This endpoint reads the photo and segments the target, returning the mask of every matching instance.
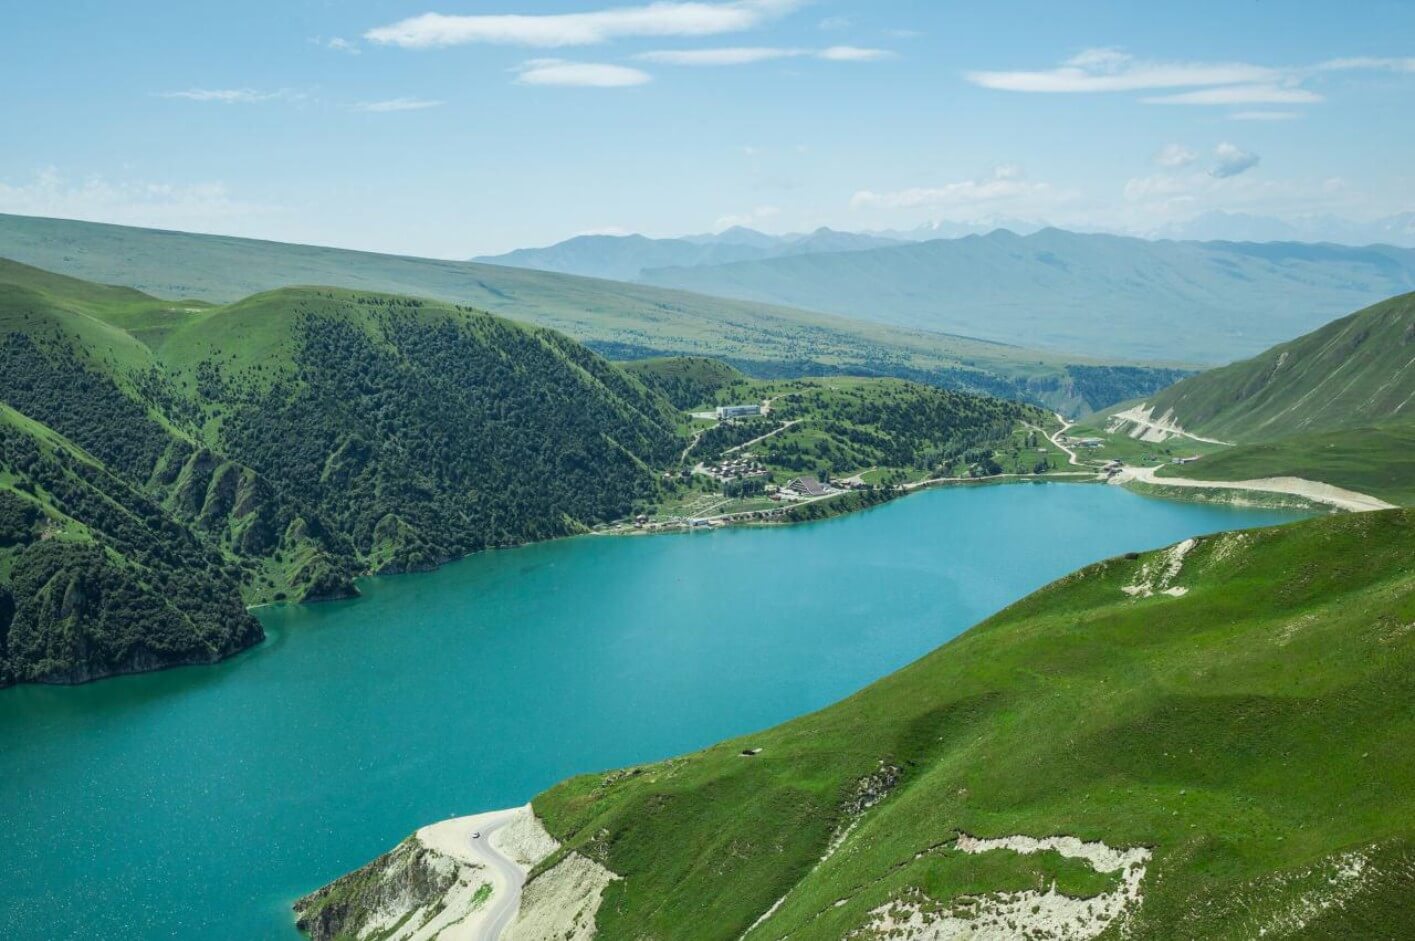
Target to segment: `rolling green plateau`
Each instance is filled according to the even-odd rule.
[[[1156,417],[1170,415],[1187,431],[1234,442],[1269,441],[1292,434],[1352,429],[1415,418],[1415,293],[1394,297],[1334,321],[1310,333],[1266,351],[1256,357],[1211,371],[1178,383],[1145,400]]]
[[[776,938],[925,937],[928,927],[970,925],[1026,937],[1074,918],[1081,936],[1152,938],[1334,938],[1403,936],[1415,907],[1415,512],[1398,510],[1324,517],[1279,528],[1217,535],[1091,565],[1021,600],[922,659],[841,702],[775,728],[662,762],[573,778],[534,799],[534,809],[562,847],[533,870],[530,885],[573,855],[585,857],[613,872],[595,918],[600,938]]]
[[[262,631],[243,605],[351,595],[355,576],[432,568],[467,553],[579,533],[715,492],[713,485],[674,474],[692,440],[691,424],[663,393],[561,334],[438,301],[327,288],[292,288],[258,294],[228,305],[163,301],[127,288],[96,285],[0,260],[0,682],[73,682],[178,664],[212,662],[259,641]],[[1021,421],[1043,417],[1034,406],[891,380],[848,379],[853,413],[832,418],[832,439],[795,455],[799,464],[968,454],[981,461],[1011,442]],[[660,366],[700,383],[713,374],[739,386],[752,384],[729,366],[695,361]]]
[[[762,378],[837,374],[884,375],[1036,402],[1067,413],[1082,414],[1161,389],[1189,372],[1088,355],[1045,353],[1015,345],[1022,333],[1001,344],[782,307],[707,297],[682,291],[471,262],[437,260],[235,238],[0,214],[0,256],[88,281],[125,285],[158,296],[230,303],[257,293],[296,285],[331,285],[360,291],[414,295],[472,307],[563,332],[614,360],[666,354],[704,356],[727,360]],[[1172,364],[1173,353],[1158,357]]]
[[[1395,505],[1415,506],[1415,422],[1366,428],[1294,435],[1274,441],[1218,451],[1194,463],[1164,467],[1157,476],[1228,481],[1290,476],[1317,480],[1386,500]]]
[[[1023,237],[1009,231],[863,250],[800,255],[706,266],[656,269],[644,272],[644,283],[736,299],[821,311],[904,328],[927,329],[1092,356],[1222,364],[1310,330],[1343,313],[1415,289],[1415,250],[1378,245],[1359,248],[1325,244],[1161,241],[1045,229]]]

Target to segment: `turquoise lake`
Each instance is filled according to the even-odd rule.
[[[0,937],[22,939],[297,939],[288,906],[295,897],[367,861],[427,821],[518,804],[568,775],[665,757],[817,709],[908,663],[1030,591],[1088,562],[1213,531],[1288,522],[1301,514],[1165,502],[1111,487],[1040,483],[929,491],[858,515],[802,526],[635,538],[585,537],[471,557],[432,573],[367,580],[359,600],[259,611],[271,640],[225,664],[110,680],[76,688],[26,687],[0,691]]]

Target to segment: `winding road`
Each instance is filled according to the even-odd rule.
[[[469,838],[473,857],[487,867],[504,891],[493,891],[485,916],[485,941],[500,941],[516,917],[519,910],[521,895],[527,875],[520,865],[505,855],[492,844],[491,836],[510,822],[512,811],[500,814],[494,821],[485,823],[478,835]]]

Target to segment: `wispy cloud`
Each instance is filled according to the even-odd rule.
[[[1200,89],[1181,93],[1143,98],[1144,103],[1155,104],[1203,105],[1278,104],[1305,104],[1318,103],[1324,100],[1322,95],[1300,87],[1265,84],[1249,84]]]
[[[850,199],[852,208],[905,209],[967,207],[989,204],[1024,201],[1056,201],[1067,197],[1047,183],[1027,180],[1021,168],[1014,164],[998,165],[986,178],[953,182],[935,187],[920,187],[888,192],[861,190]]]
[[[518,84],[535,85],[608,88],[616,88],[642,85],[652,81],[652,76],[638,69],[614,64],[575,62],[556,59],[535,59],[523,63],[516,68]]]
[[[341,37],[334,37],[328,38],[316,37],[310,40],[314,44],[326,49],[351,55],[360,55],[363,51],[357,43]]]
[[[382,113],[424,110],[442,106],[444,102],[440,100],[425,99],[412,97],[400,97],[389,99],[361,102],[351,105],[352,110],[371,113]]]
[[[845,62],[862,62],[877,61],[894,57],[895,53],[889,50],[873,48],[865,48],[843,45],[837,45],[823,50],[818,54],[820,58],[830,61]]]
[[[716,3],[662,0],[644,5],[619,7],[581,13],[555,14],[453,15],[430,12],[367,31],[363,37],[372,42],[414,49],[434,48],[476,43],[520,45],[549,48],[599,44],[619,38],[720,35],[752,29],[803,6],[806,0],[738,0]]]
[[[640,60],[662,64],[682,66],[725,66],[749,64],[802,56],[811,54],[808,50],[770,47],[728,47],[684,50],[659,50],[642,53],[635,57]]]
[[[1157,165],[1168,168],[1178,168],[1193,164],[1198,158],[1198,154],[1191,149],[1179,144],[1169,144],[1160,150],[1155,156],[1154,161]]]
[[[970,82],[983,87],[1014,92],[1057,93],[1117,92],[1278,81],[1283,75],[1279,70],[1245,63],[1169,63],[1140,60],[1119,50],[1102,48],[1086,50],[1056,68],[1039,71],[975,71],[964,74]]]
[[[1258,165],[1260,157],[1256,154],[1244,150],[1228,142],[1222,142],[1214,150],[1215,167],[1209,172],[1216,178],[1225,179],[1237,176]]]
[[[66,178],[57,168],[46,168],[24,183],[10,183],[0,180],[0,211],[28,215],[47,216],[162,228],[176,228],[210,231],[226,227],[232,219],[267,215],[272,209],[234,199],[224,184],[217,182],[189,183],[161,183],[142,181],[117,181],[100,176],[77,179]]]
[[[250,88],[232,89],[213,89],[193,88],[188,90],[172,91],[159,93],[159,97],[204,102],[212,102],[228,104],[242,104],[281,100],[304,100],[305,94],[285,89],[269,92],[261,92]]]
[[[892,57],[893,53],[888,50],[836,46],[823,49],[813,49],[770,47],[740,47],[704,48],[685,50],[659,50],[642,53],[634,58],[638,60],[677,66],[736,66],[791,58],[812,57],[829,61],[850,62],[875,61]]]
[[[1177,91],[1143,98],[1144,103],[1225,106],[1248,104],[1314,105],[1325,98],[1304,85],[1318,74],[1348,71],[1415,72],[1415,58],[1348,57],[1331,59],[1305,67],[1275,67],[1243,62],[1172,62],[1141,59],[1116,48],[1087,49],[1052,69],[1012,71],[976,71],[965,73],[966,80],[985,88],[1023,93],[1096,93]]]

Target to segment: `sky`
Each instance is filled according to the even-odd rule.
[[[0,210],[451,258],[489,254],[593,232],[679,235],[746,225],[768,231],[909,229],[924,223],[1035,220],[1073,228],[1149,235],[1213,210],[1293,219],[1327,214],[1364,221],[1415,209],[1415,4],[1407,0],[1130,2],[960,2],[937,0],[248,0],[242,3],[68,0],[0,6]]]

